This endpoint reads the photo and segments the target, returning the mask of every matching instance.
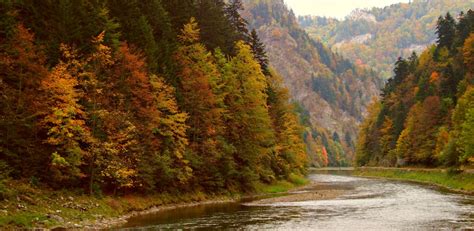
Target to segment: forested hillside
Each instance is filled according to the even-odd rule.
[[[299,25],[293,12],[287,8],[283,0],[245,0],[243,16],[261,38],[268,51],[268,57],[272,66],[282,75],[285,84],[290,90],[293,100],[301,105],[301,110],[305,116],[303,121],[307,127],[305,138],[313,163],[317,166],[335,166],[351,164],[355,145],[358,124],[364,117],[366,109],[372,98],[377,96],[382,82],[371,69],[362,68],[334,53],[319,41],[311,39],[308,35]]]
[[[293,174],[305,174],[307,156],[296,109],[289,103],[288,92],[275,72],[269,69],[258,37],[249,33],[239,13],[240,1],[202,0],[77,0],[51,0],[45,1],[19,0],[0,2],[0,198],[8,195],[7,180],[22,180],[36,186],[46,185],[55,189],[65,188],[81,189],[89,193],[146,192],[172,192],[195,191],[214,194],[224,191],[251,191],[257,182],[269,183],[279,179],[286,179]]]
[[[436,41],[435,28],[439,15],[445,15],[448,11],[457,16],[461,11],[474,7],[474,0],[414,0],[409,3],[401,3],[381,8],[357,10],[343,20],[312,16],[302,16],[298,18],[300,25],[314,38],[318,39],[356,63],[373,68],[386,79],[392,76],[392,66],[399,56],[408,56],[414,51],[419,53]]]
[[[470,10],[465,13],[459,15],[457,20],[448,13],[439,18],[436,26],[437,40],[436,45],[431,46],[419,55],[414,54],[407,58],[399,58],[395,65],[393,77],[389,79],[382,92],[382,99],[371,106],[369,110],[369,115],[361,128],[357,150],[356,162],[358,166],[373,165],[393,166],[400,165],[423,166],[439,166],[458,167],[462,165],[472,165],[474,161],[474,12]]]

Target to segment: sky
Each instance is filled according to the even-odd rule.
[[[358,8],[363,8],[382,7],[401,2],[409,2],[409,0],[285,0],[286,4],[291,8],[292,8],[296,15],[313,15],[330,17],[334,17],[342,19],[355,9]]]

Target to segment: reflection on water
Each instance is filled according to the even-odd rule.
[[[339,175],[331,175],[316,173],[309,176],[312,181],[325,188],[345,188],[348,192],[337,199],[313,201],[274,203],[256,206],[245,206],[239,203],[199,206],[166,211],[155,214],[133,218],[124,227],[138,230],[151,229],[193,229],[197,230],[220,229],[234,229],[257,230],[263,229],[280,230],[382,230],[396,230],[405,229],[427,230],[438,229],[474,229],[474,196],[446,193],[415,184],[359,178],[345,175],[340,175],[348,172],[339,172]]]

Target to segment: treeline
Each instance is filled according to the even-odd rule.
[[[0,179],[25,179],[34,184],[46,184],[54,188],[78,188],[88,192],[152,192],[201,191],[211,193],[222,191],[250,191],[257,182],[269,183],[278,179],[286,179],[292,174],[305,174],[307,162],[306,151],[298,118],[278,75],[269,69],[264,47],[256,34],[248,32],[246,22],[239,14],[243,4],[238,0],[227,3],[221,0],[134,0],[126,1],[104,0],[57,0],[45,1],[20,0],[2,1],[0,8]]]
[[[357,150],[356,162],[358,166],[371,165],[381,165],[386,166],[405,165],[458,167],[462,165],[471,165],[474,161],[474,12],[470,9],[466,14],[460,13],[458,22],[449,14],[438,19],[437,27],[438,43],[423,52],[419,57],[415,53],[408,59],[399,58],[395,65],[395,75],[387,82],[382,94],[382,99],[371,106],[369,116],[361,127]]]

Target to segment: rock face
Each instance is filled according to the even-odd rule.
[[[351,14],[346,17],[349,20],[354,20],[352,21],[360,20],[364,20],[368,22],[371,22],[376,23],[377,21],[376,17],[372,14],[371,13],[360,9],[355,9]]]
[[[333,47],[337,49],[338,49],[344,45],[347,44],[366,44],[374,37],[372,34],[368,33],[367,34],[355,36],[349,40],[344,40],[335,44],[334,45]]]
[[[366,106],[370,103],[371,99],[378,96],[382,82],[372,71],[358,67],[342,57],[334,53],[320,42],[312,39],[308,35],[298,24],[294,14],[287,7],[282,0],[244,0],[245,10],[242,14],[246,19],[251,27],[255,29],[266,46],[271,66],[281,74],[286,85],[290,90],[293,99],[303,105],[308,112],[313,130],[313,136],[316,140],[323,132],[329,134],[330,139],[333,138],[341,144],[346,154],[352,153],[358,127],[366,112]],[[322,146],[330,146],[323,139]]]

